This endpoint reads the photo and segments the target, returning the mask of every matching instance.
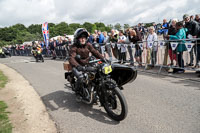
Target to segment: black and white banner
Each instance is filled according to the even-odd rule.
[[[150,50],[153,46],[153,41],[148,41],[147,44],[148,44],[148,48],[150,48]]]
[[[170,42],[171,46],[173,51],[177,48],[178,44],[177,42]]]
[[[191,51],[193,46],[194,46],[194,43],[185,43],[186,47],[189,53]]]

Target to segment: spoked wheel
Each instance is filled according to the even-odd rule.
[[[109,116],[113,119],[117,121],[121,121],[126,118],[128,111],[128,107],[124,96],[118,87],[113,88],[115,89],[110,90],[106,90],[105,98],[104,107]]]

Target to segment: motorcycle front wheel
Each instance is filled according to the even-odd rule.
[[[121,91],[118,87],[114,87],[116,88],[109,90],[111,89],[107,90],[106,91],[105,98],[104,105],[103,103],[105,109],[108,114],[113,120],[120,121],[124,120],[126,117],[128,112],[128,108],[127,103],[124,96]]]

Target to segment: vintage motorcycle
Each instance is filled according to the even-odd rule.
[[[32,53],[34,57],[36,60],[37,63],[40,59],[43,63],[44,61],[44,59],[42,55],[42,51],[41,48],[33,48],[32,51]]]
[[[10,52],[7,48],[3,47],[4,48],[0,48],[0,58],[5,58],[9,56],[10,58],[11,56]]]
[[[103,106],[106,111],[111,118],[117,121],[121,121],[125,119],[127,115],[128,111],[128,108],[127,103],[124,96],[121,91],[122,89],[123,91],[123,85],[136,79],[137,75],[137,71],[133,67],[129,67],[124,65],[116,64],[111,64],[113,63],[107,61],[105,62],[99,59],[95,59],[94,57],[90,57],[90,59],[89,64],[85,66],[84,76],[83,81],[84,79],[81,89],[79,92],[82,97],[82,102],[86,103],[87,104],[92,104],[100,102],[101,106]],[[69,82],[73,91],[75,91],[77,86],[77,80],[73,73],[73,69],[70,65],[68,61],[64,63],[64,69],[68,71],[66,72],[65,73],[65,77]]]

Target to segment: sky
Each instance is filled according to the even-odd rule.
[[[77,23],[92,22],[90,23],[98,22],[102,22],[106,24],[114,24],[118,23],[123,24],[135,25],[139,23],[156,22],[156,23],[161,22],[165,17],[168,21],[170,19],[177,18],[182,21],[182,16],[186,13],[190,15],[200,14],[200,0],[138,0],[0,0],[0,27],[4,27],[13,25],[19,23],[23,24],[27,26],[34,24],[41,24],[45,22],[49,22],[58,23],[62,22],[71,23]]]

